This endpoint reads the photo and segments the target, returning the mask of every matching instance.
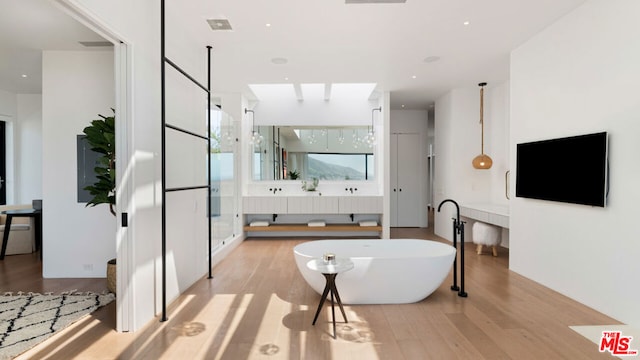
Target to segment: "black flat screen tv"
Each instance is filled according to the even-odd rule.
[[[608,139],[606,131],[590,134],[517,144],[516,183],[516,196],[520,197],[605,207],[608,189]]]

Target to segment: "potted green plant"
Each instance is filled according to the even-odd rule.
[[[298,179],[300,174],[298,170],[294,170],[290,172],[289,173],[289,179],[294,180]]]
[[[83,188],[93,197],[86,205],[92,207],[101,204],[108,204],[110,213],[116,216],[115,207],[116,202],[115,189],[116,185],[115,168],[116,161],[115,152],[115,116],[104,116],[99,114],[101,119],[93,120],[90,126],[85,127],[83,131],[92,150],[101,154],[94,170],[96,174],[96,182],[92,185]],[[116,277],[116,259],[112,259],[107,262],[107,286],[109,291],[116,293],[115,281]]]

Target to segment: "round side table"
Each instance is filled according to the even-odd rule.
[[[349,270],[353,268],[355,264],[349,259],[337,258],[329,264],[322,259],[314,259],[308,262],[307,267],[312,270],[322,273],[326,280],[326,284],[312,324],[314,326],[328,294],[331,294],[332,319],[333,321],[333,337],[336,338],[336,323],[334,303],[334,295],[346,323],[348,323],[338,291],[335,284],[335,279],[338,274]]]

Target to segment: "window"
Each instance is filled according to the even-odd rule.
[[[374,154],[336,154],[314,153],[308,153],[307,165],[305,170],[304,178],[308,179],[315,178],[326,180],[369,180],[374,178]]]

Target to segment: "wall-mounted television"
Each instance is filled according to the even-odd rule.
[[[516,196],[520,197],[605,207],[608,189],[608,139],[606,131],[590,134],[517,144],[516,183]]]

